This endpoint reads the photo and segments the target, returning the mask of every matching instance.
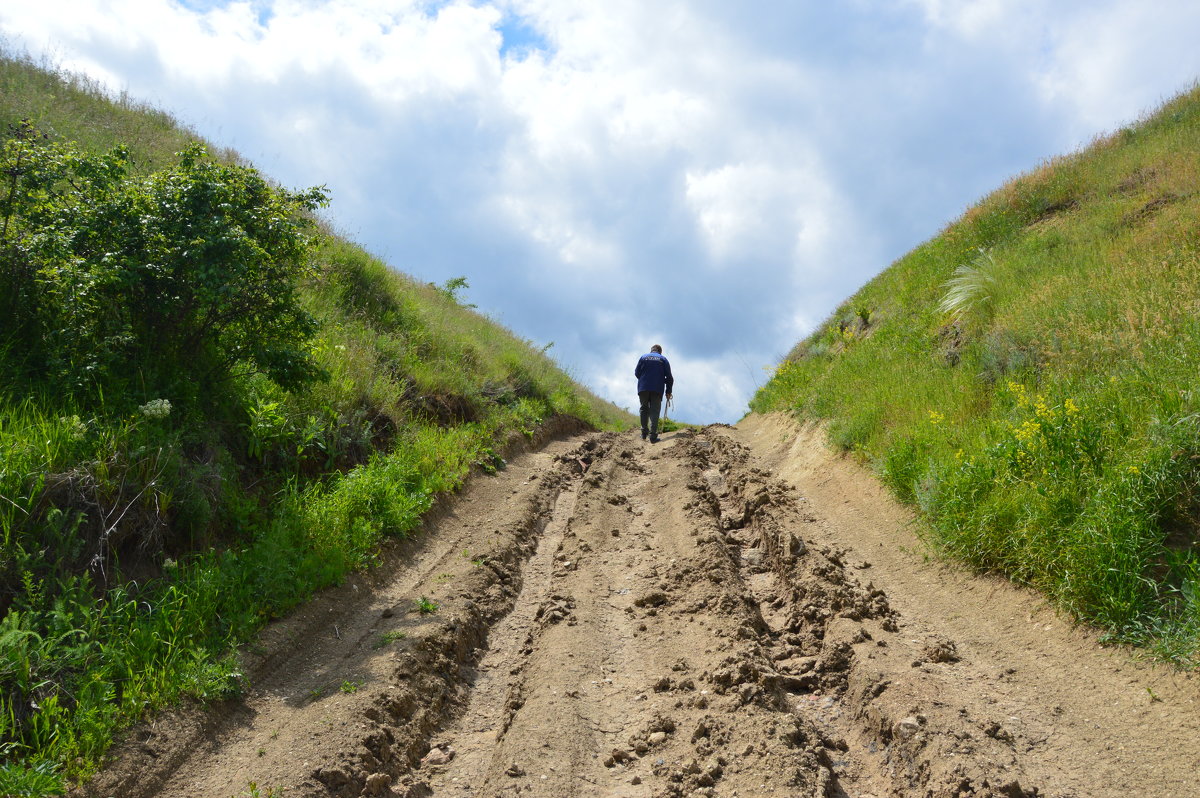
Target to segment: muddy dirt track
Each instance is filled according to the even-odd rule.
[[[737,426],[668,434],[654,447],[631,434],[571,434],[513,459],[497,476],[477,476],[415,539],[389,553],[383,566],[321,597],[266,633],[245,655],[249,688],[242,699],[208,710],[193,708],[165,715],[118,747],[115,763],[79,795],[128,798],[266,796],[802,796],[806,798],[1200,796],[1200,687],[1194,677],[1138,662],[1128,652],[1099,647],[1092,632],[1073,627],[1034,597],[1001,581],[967,575],[924,558],[908,517],[857,464],[829,453],[817,432],[780,417],[751,417]]]

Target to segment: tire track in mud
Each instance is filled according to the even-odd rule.
[[[355,597],[345,590],[330,599],[353,624],[319,645],[294,637],[316,627],[283,625],[273,633],[289,653],[259,675],[253,694],[218,729],[172,744],[169,723],[137,737],[154,755],[129,756],[83,795],[228,797],[244,794],[247,784],[312,798],[372,796],[803,796],[807,798],[1032,798],[1043,794],[1029,784],[1002,720],[955,701],[940,682],[958,658],[950,640],[910,639],[884,594],[859,578],[869,569],[805,535],[816,519],[795,491],[758,466],[720,426],[671,434],[655,447],[624,434],[598,433],[528,456],[496,477],[480,477],[439,524],[413,570]],[[412,607],[419,595],[435,599],[439,611],[423,616]]]

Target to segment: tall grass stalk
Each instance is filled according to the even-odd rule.
[[[978,323],[987,323],[993,306],[996,284],[995,261],[990,252],[982,251],[972,264],[964,264],[956,267],[952,277],[945,285],[947,290],[938,306],[939,311],[957,320],[968,318]]]

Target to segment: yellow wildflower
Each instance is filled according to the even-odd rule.
[[[1028,399],[1025,387],[1024,385],[1008,379],[1007,384],[1007,389],[1013,393],[1018,405],[1023,406],[1028,406]]]
[[[1014,429],[1014,433],[1016,438],[1021,441],[1029,441],[1038,435],[1041,431],[1041,427],[1040,423],[1030,420],[1026,420],[1021,426]]]

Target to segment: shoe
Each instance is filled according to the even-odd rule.
[[[646,440],[649,436],[649,432],[646,430],[642,430],[641,436],[642,440]]]
[[[650,436],[648,441],[652,444],[655,444],[659,442],[659,440],[658,436]]]

